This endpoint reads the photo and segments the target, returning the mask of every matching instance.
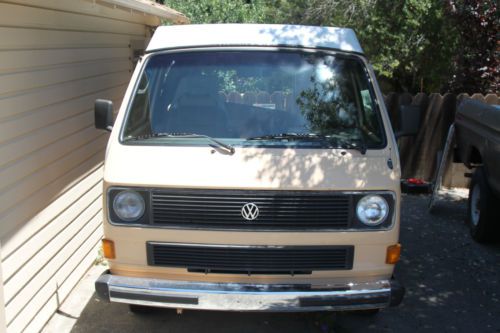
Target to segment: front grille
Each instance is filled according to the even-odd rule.
[[[186,228],[254,230],[263,230],[276,229],[280,230],[345,229],[350,227],[352,199],[352,195],[335,192],[299,191],[269,191],[195,190],[152,190],[152,224],[156,225]],[[259,207],[259,215],[255,220],[249,221],[244,219],[241,212],[243,206],[248,203],[253,203]]]
[[[149,242],[147,244],[148,264],[154,266],[185,268],[190,272],[213,273],[244,274],[310,274],[314,271],[335,270],[347,270],[352,269],[354,250],[354,246],[286,246],[282,247],[264,246],[235,246],[170,244]]]

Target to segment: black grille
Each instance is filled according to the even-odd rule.
[[[153,225],[172,226],[186,228],[231,229],[267,230],[272,229],[288,230],[339,229],[350,228],[352,195],[332,192],[280,191],[241,191],[219,190],[204,191],[186,190],[153,190],[152,195],[152,221]],[[248,203],[255,203],[259,209],[259,215],[254,221],[248,221],[243,218],[241,212],[242,207]]]
[[[244,247],[166,244],[149,242],[147,245],[148,265],[169,267],[184,268],[191,272],[215,273],[252,274],[309,274],[313,271],[334,270],[347,270],[352,269],[354,246],[296,246],[274,247]]]

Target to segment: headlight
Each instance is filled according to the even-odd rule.
[[[122,220],[128,222],[135,221],[139,219],[144,214],[145,208],[145,204],[144,200],[141,195],[134,191],[126,190],[121,192],[116,195],[113,201],[113,208],[116,215]]]
[[[357,206],[356,211],[358,219],[363,223],[368,226],[376,226],[384,222],[387,217],[389,213],[389,207],[386,200],[382,197],[378,195],[368,195],[359,200]]]

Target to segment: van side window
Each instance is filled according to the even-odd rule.
[[[148,77],[145,72],[144,74],[139,82],[135,96],[133,100],[131,108],[129,111],[128,120],[125,128],[127,133],[130,133],[130,135],[138,136],[150,133],[150,123],[149,119],[150,109],[150,83]]]

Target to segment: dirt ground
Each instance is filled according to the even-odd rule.
[[[170,333],[183,332],[285,332],[289,333],[298,332],[412,332],[419,331],[440,332],[444,331],[463,332],[500,332],[500,243],[481,245],[473,242],[464,223],[466,212],[466,201],[463,196],[448,195],[446,200],[439,202],[438,210],[433,216],[427,213],[428,196],[413,196],[405,195],[403,199],[401,241],[403,245],[402,259],[396,270],[396,274],[407,290],[404,301],[399,307],[386,309],[372,317],[351,313],[315,313],[297,314],[241,313],[198,311],[186,311],[181,316],[168,309],[159,309],[148,315],[134,315],[128,311],[128,306],[123,304],[111,304],[101,301],[94,295],[77,321],[72,332],[164,332]]]

